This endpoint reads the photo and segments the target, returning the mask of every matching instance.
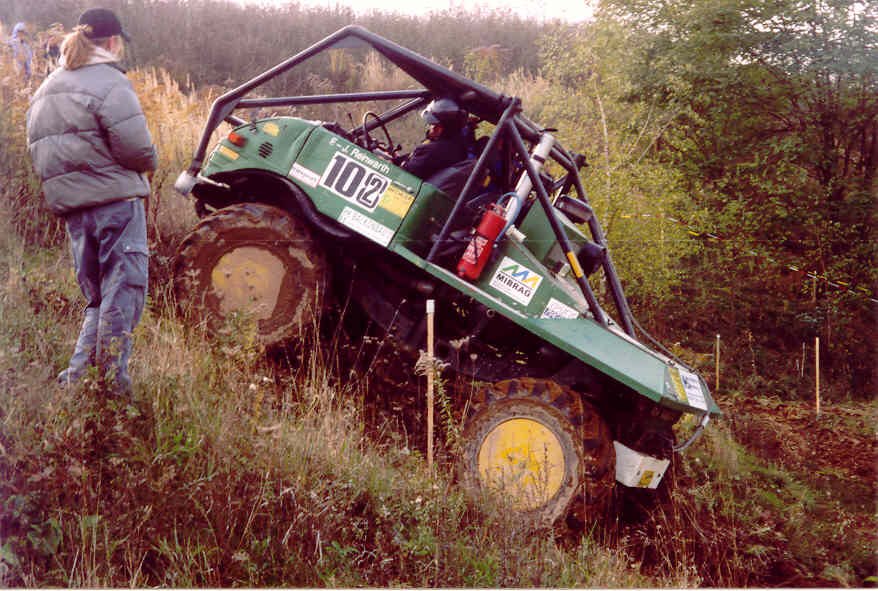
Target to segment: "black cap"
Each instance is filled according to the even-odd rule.
[[[126,41],[130,41],[129,35],[124,31],[118,18],[111,10],[103,8],[95,8],[84,11],[79,19],[78,25],[87,25],[91,27],[91,31],[85,34],[90,39],[106,38],[115,35],[121,35]]]

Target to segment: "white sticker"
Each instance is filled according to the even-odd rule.
[[[316,187],[320,180],[320,175],[317,173],[305,167],[298,163],[294,163],[290,171],[289,176],[311,187]]]
[[[364,152],[354,149],[355,159],[341,152],[335,153],[326,168],[319,182],[324,187],[335,194],[370,211],[374,211],[383,193],[390,183],[390,179],[382,174],[366,167],[362,162],[375,167],[374,158],[369,158]],[[384,163],[389,173],[389,167]]]
[[[689,405],[704,410],[708,410],[706,400],[704,396],[699,378],[696,374],[680,369],[679,371],[682,383],[685,390]]]
[[[338,219],[339,222],[372,240],[386,247],[390,242],[394,234],[394,230],[349,207],[345,207]]]
[[[490,282],[491,286],[525,306],[529,304],[542,281],[542,277],[509,257],[505,256]]]
[[[578,311],[564,303],[551,297],[550,299],[541,315],[541,318],[558,319],[576,319],[579,315]]]

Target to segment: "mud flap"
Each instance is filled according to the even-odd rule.
[[[661,460],[638,452],[617,441],[613,441],[616,454],[616,480],[622,484],[629,487],[656,489],[670,464],[670,460]]]

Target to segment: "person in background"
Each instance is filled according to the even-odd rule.
[[[45,46],[46,76],[57,67],[60,57],[60,46],[64,38],[64,31],[63,26],[59,23],[53,23],[47,31]]]
[[[144,198],[151,194],[147,174],[157,167],[157,153],[139,100],[120,65],[124,39],[128,39],[116,15],[108,9],[96,8],[83,11],[77,27],[61,44],[60,67],[51,73],[33,95],[26,117],[28,149],[50,210],[65,219],[77,279],[86,301],[84,317],[75,349],[66,369],[59,374],[58,381],[65,385],[78,381],[91,366],[98,366],[112,394],[131,392],[128,370],[132,333],[143,311],[148,279],[148,255]]]
[[[402,164],[402,168],[425,180],[435,173],[468,158],[467,143],[462,131],[467,121],[467,113],[451,98],[441,98],[431,102],[420,115],[428,124],[425,141],[413,150]]]
[[[30,79],[33,54],[33,50],[27,38],[28,35],[26,25],[22,22],[18,22],[14,26],[10,39],[7,42],[12,52],[13,58],[16,68],[23,72],[26,82]]]

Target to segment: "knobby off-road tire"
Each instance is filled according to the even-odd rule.
[[[579,512],[591,514],[601,511],[611,499],[614,482],[615,454],[608,426],[592,406],[583,402],[579,394],[552,381],[529,378],[521,378],[502,381],[482,388],[477,392],[466,421],[463,437],[463,451],[457,467],[464,486],[474,493],[487,489],[497,493],[510,509],[533,520],[539,525],[551,525],[566,516],[574,500],[581,500]]]
[[[228,326],[229,318],[241,312],[257,322],[256,339],[262,345],[274,345],[302,335],[311,325],[319,311],[328,283],[326,257],[304,223],[279,208],[257,203],[241,203],[224,208],[202,219],[182,243],[174,264],[175,295],[185,318],[203,324],[211,334],[217,335]]]
[[[615,489],[615,477],[616,457],[612,434],[608,425],[595,406],[584,400],[581,426],[585,472],[581,494],[574,503],[571,513],[586,528],[604,521],[613,502],[613,493]]]

